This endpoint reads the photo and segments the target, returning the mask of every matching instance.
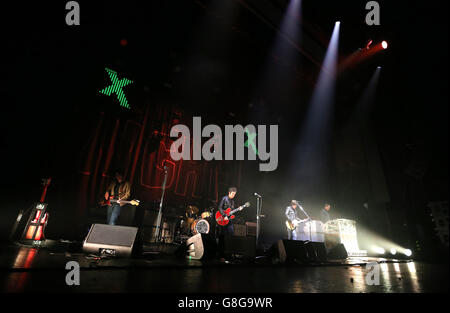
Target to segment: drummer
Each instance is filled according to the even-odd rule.
[[[210,210],[206,209],[205,210],[205,211],[201,213],[201,218],[205,219],[209,219],[212,215],[212,212]]]

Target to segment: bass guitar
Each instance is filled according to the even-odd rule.
[[[233,210],[231,210],[231,208],[226,209],[225,212],[225,216],[224,216],[219,212],[221,211],[217,211],[215,215],[215,219],[218,225],[222,226],[226,226],[229,222],[229,220],[236,218],[235,217],[234,213],[243,209],[250,206],[250,204],[251,203],[247,202],[245,204]],[[225,217],[228,217],[228,219],[225,219]]]

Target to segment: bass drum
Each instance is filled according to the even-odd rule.
[[[191,226],[191,231],[193,235],[195,235],[199,233],[202,234],[208,234],[210,229],[210,227],[209,222],[204,219],[196,219]]]

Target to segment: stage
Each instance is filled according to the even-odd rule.
[[[422,299],[424,293],[448,293],[449,224],[448,127],[448,2],[416,1],[406,4],[396,1],[264,0],[184,0],[144,1],[114,1],[14,2],[2,5],[4,55],[1,66],[5,79],[0,128],[2,179],[0,213],[0,292],[28,309],[54,307],[61,311],[78,303],[91,312],[95,302],[104,313],[106,304],[154,312],[156,305],[165,305],[163,312],[189,307],[189,299],[261,298],[274,297],[273,311],[326,311],[324,304],[335,310],[391,309],[394,302],[405,312],[410,295],[399,301],[368,301],[360,306],[354,302],[355,294],[415,294],[432,309],[440,306]],[[339,293],[337,301],[307,300],[303,297]],[[143,305],[117,299],[119,294],[135,293]],[[79,301],[82,293],[89,294],[91,301]]]
[[[318,264],[273,264],[268,255],[259,255],[253,260],[233,260],[224,264],[215,259],[205,260],[191,260],[177,257],[172,253],[167,253],[171,248],[157,252],[146,246],[140,255],[126,258],[111,257],[97,258],[83,253],[80,243],[75,242],[51,241],[47,247],[33,248],[16,243],[6,244],[1,247],[0,262],[1,291],[15,293],[21,292],[96,293],[137,292],[164,293],[345,293],[415,293],[448,292],[448,266],[444,264],[432,264],[410,260],[401,260],[365,257],[350,257],[345,260],[330,260],[326,263]],[[370,262],[377,262],[380,266],[380,285],[368,285],[366,281],[368,270],[365,265]],[[77,261],[80,267],[80,276],[79,285],[67,285],[66,276],[72,268],[66,269],[66,264],[70,261]]]

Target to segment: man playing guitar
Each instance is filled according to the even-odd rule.
[[[289,204],[291,205],[286,208],[285,214],[287,218],[286,224],[288,233],[288,239],[291,240],[297,240],[297,226],[302,222],[306,221],[307,219],[303,220],[299,219],[297,215],[298,210],[299,206],[298,202],[296,200],[292,200]]]
[[[105,200],[110,202],[107,209],[107,224],[111,225],[115,225],[116,222],[120,214],[121,207],[128,202],[120,202],[126,200],[130,197],[130,183],[123,180],[123,173],[117,171],[115,174],[115,178],[109,185],[105,193]],[[118,201],[109,201],[113,199]]]
[[[228,190],[228,195],[224,196],[219,203],[218,210],[223,217],[224,215],[224,220],[229,222],[224,226],[218,226],[216,227],[218,243],[219,256],[223,261],[224,255],[224,248],[225,250],[224,241],[224,235],[234,235],[234,227],[231,219],[228,219],[227,214],[224,212],[229,208],[234,209],[235,206],[234,201],[234,197],[236,196],[237,190],[235,187],[230,187]]]

